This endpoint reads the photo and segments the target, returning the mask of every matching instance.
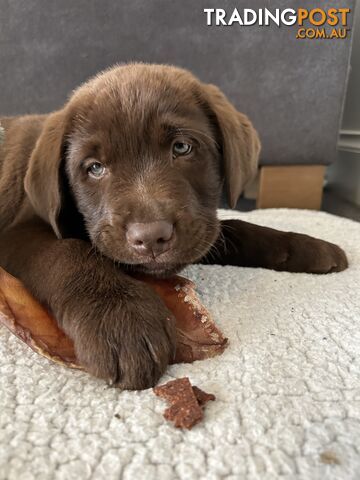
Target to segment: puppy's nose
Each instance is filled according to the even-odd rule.
[[[129,245],[140,255],[151,255],[155,257],[163,253],[169,249],[174,230],[173,224],[166,221],[154,221],[156,222],[144,223],[130,223],[127,227],[126,237]]]

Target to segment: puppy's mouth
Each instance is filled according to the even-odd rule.
[[[124,264],[125,268],[130,272],[139,273],[144,273],[144,274],[159,278],[167,278],[172,276],[180,272],[185,266],[181,264],[167,263],[160,263],[155,260],[144,263],[134,264]]]

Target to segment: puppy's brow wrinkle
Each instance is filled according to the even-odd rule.
[[[192,134],[197,137],[201,137],[199,139],[204,141],[205,138],[209,143],[214,145],[218,148],[220,148],[220,146],[214,137],[213,137],[202,131],[191,128],[181,127],[178,129],[181,134],[187,134],[192,135]]]

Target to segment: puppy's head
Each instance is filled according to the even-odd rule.
[[[220,231],[216,211],[224,179],[225,180],[229,204],[234,207],[244,185],[255,171],[260,147],[258,137],[247,117],[236,111],[216,86],[203,84],[187,71],[170,66],[133,64],[111,69],[92,79],[76,91],[63,109],[49,116],[34,150],[25,181],[25,188],[37,213],[51,224],[58,237],[87,237],[101,253],[121,263],[154,275],[169,275],[204,256],[212,246]]]

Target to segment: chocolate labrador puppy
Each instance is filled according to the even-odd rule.
[[[76,90],[62,109],[48,115],[34,115],[1,119],[6,138],[0,149],[0,265],[22,280],[35,297],[51,311],[63,329],[74,341],[78,358],[92,374],[127,389],[139,389],[153,386],[164,371],[175,350],[174,321],[169,311],[148,286],[132,277],[130,272],[141,272],[160,277],[170,276],[189,264],[196,262],[258,267],[295,272],[329,273],[347,268],[346,254],[335,245],[300,234],[282,232],[234,220],[220,222],[217,218],[217,208],[224,181],[230,207],[234,207],[244,185],[256,171],[260,145],[257,134],[247,117],[237,111],[217,87],[202,83],[189,72],[175,67],[159,65],[131,64],[113,68],[100,74]]]

